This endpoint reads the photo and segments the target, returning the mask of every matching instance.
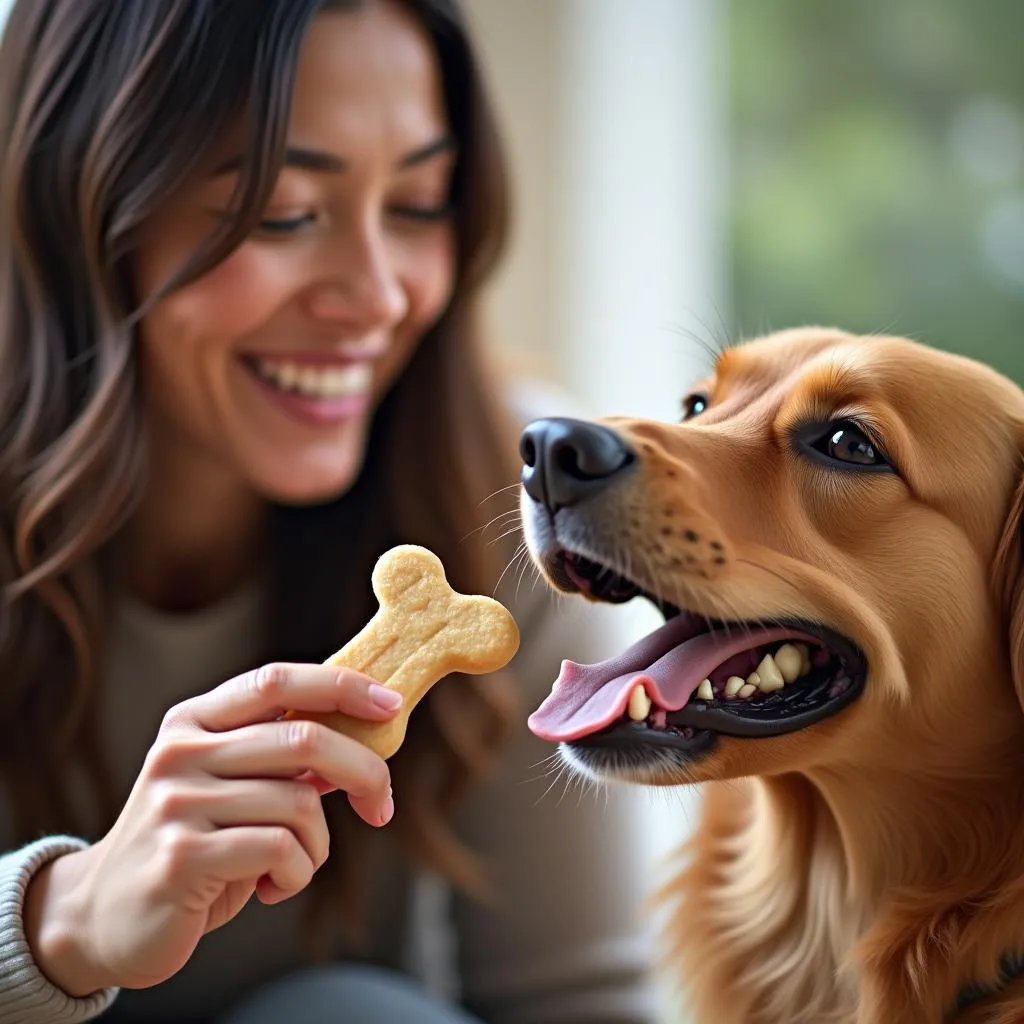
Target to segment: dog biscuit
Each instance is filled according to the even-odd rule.
[[[371,722],[341,713],[290,712],[291,716],[318,721],[368,746],[384,759],[391,757],[403,743],[410,714],[434,684],[451,673],[482,674],[499,670],[509,662],[519,647],[519,631],[509,610],[489,597],[460,595],[449,586],[441,560],[426,548],[403,544],[381,555],[370,578],[380,608],[360,632],[323,664],[347,667],[403,694],[403,705],[391,721]]]

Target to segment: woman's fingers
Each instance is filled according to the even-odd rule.
[[[319,723],[300,719],[260,723],[236,730],[228,736],[208,737],[198,764],[204,772],[221,779],[289,779],[318,777],[317,789],[331,788],[344,790],[360,802],[354,807],[369,824],[380,824],[390,797],[390,773],[383,759],[358,742]]]
[[[349,793],[348,798],[350,804],[359,816],[370,825],[379,827],[389,823],[394,814],[394,803],[390,788],[383,801]]]
[[[296,777],[298,781],[312,785],[318,792],[322,796],[337,790],[336,786],[312,772],[307,771]]]
[[[207,784],[195,799],[195,811],[211,825],[217,828],[245,826],[286,826],[292,831],[317,869],[323,864],[329,852],[330,838],[322,807],[320,793],[313,785],[297,781],[265,780],[217,780],[213,785]]]
[[[216,878],[225,884],[266,877],[283,898],[296,894],[308,885],[314,874],[316,867],[293,832],[284,826],[241,826],[216,830],[202,837],[201,851],[194,861],[194,871],[208,877]]]
[[[371,721],[391,720],[401,704],[401,695],[356,672],[332,666],[307,664],[273,663],[231,679],[210,691],[182,703],[170,711],[167,718],[172,722],[183,719],[212,732],[230,731],[250,724],[275,720],[289,710],[316,712],[338,711]]]

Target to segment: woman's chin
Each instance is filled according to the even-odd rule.
[[[281,505],[299,507],[325,504],[338,499],[352,487],[363,464],[364,448],[354,446],[330,452],[317,452],[315,456],[298,454],[292,459],[270,466],[261,467],[261,471],[249,474],[256,492],[268,501]]]

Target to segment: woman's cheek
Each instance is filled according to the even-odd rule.
[[[455,246],[453,230],[448,229],[439,233],[432,245],[417,253],[407,277],[410,300],[410,319],[414,319],[418,330],[424,330],[440,317],[449,302],[454,287],[455,267]]]
[[[249,243],[244,243],[240,248],[202,277],[168,298],[174,309],[173,318],[188,336],[201,339],[204,344],[223,344],[227,346],[251,333],[265,323],[282,302],[287,280],[272,255]]]

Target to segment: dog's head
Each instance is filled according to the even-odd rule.
[[[562,744],[563,754],[586,771],[657,784],[874,763],[888,770],[927,771],[1000,749],[1024,735],[1019,703],[1024,669],[1024,606],[1019,543],[1024,432],[1024,395],[1016,385],[980,364],[898,338],[859,338],[836,331],[806,329],[778,334],[725,351],[709,378],[686,396],[682,422],[540,420],[522,434],[524,528],[531,554],[554,588],[601,602],[650,598],[665,614],[665,625],[613,661],[587,667],[566,663],[551,695],[529,720],[534,733]]]

